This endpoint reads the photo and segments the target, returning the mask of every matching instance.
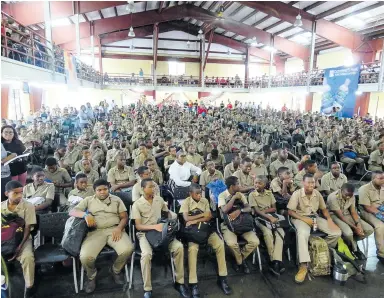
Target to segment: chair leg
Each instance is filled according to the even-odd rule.
[[[359,181],[360,182],[363,180],[368,173],[366,170],[366,173],[363,175]]]
[[[128,267],[126,263],[124,267],[125,268],[125,272],[126,282],[129,283],[129,278]]]
[[[255,261],[256,256],[255,252],[253,252],[252,257],[252,265],[254,265],[256,261],[256,259]]]
[[[75,290],[76,294],[79,292],[78,289],[77,271],[77,262],[75,257],[72,257],[73,269],[73,274]]]
[[[259,269],[261,273],[262,270],[262,265],[260,251],[258,246],[257,249],[257,253],[258,257]]]
[[[287,253],[288,261],[291,262],[291,255],[290,250],[291,249],[287,248]]]
[[[132,253],[131,262],[130,274],[129,279],[130,277],[129,285],[129,289],[133,288],[132,287],[133,277],[133,271],[135,256],[135,252]]]
[[[81,264],[81,270],[80,285],[80,290],[83,290],[84,278],[84,268]]]
[[[172,254],[171,256],[171,265],[172,273],[173,283],[175,283],[175,276],[174,261]]]

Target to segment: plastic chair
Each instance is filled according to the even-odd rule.
[[[365,163],[364,164],[364,169],[365,173],[364,174],[359,181],[360,183],[365,177],[365,176],[372,173],[372,171],[368,170]]]
[[[53,263],[62,262],[68,259],[68,258],[72,258],[73,268],[73,275],[75,290],[78,294],[77,270],[77,263],[76,258],[67,253],[61,246],[60,241],[64,234],[65,224],[69,217],[68,213],[64,212],[56,212],[58,213],[40,214],[38,220],[39,230],[41,239],[43,240],[43,244],[37,247],[34,252],[35,258],[35,264],[40,265],[48,263]],[[52,243],[44,243],[44,237],[53,237]]]

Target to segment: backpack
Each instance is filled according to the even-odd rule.
[[[2,215],[1,232],[1,253],[3,256],[7,256],[11,255],[15,253],[16,249],[20,244],[24,236],[24,229],[25,223],[24,219],[15,214]]]
[[[183,225],[181,233],[186,240],[186,241],[195,243],[199,244],[203,244],[207,243],[209,237],[212,233],[212,227],[210,222],[200,222],[200,223],[188,226]],[[191,216],[197,215],[203,213],[201,210],[197,209],[198,210],[192,210],[189,215],[193,215]]]
[[[173,241],[176,235],[178,228],[178,223],[177,219],[160,219],[159,218],[158,223],[163,223],[163,228],[162,232],[159,232],[155,230],[151,230],[147,232],[146,233],[145,235],[149,243],[154,250],[163,250],[168,249],[168,247],[169,243]]]
[[[68,218],[65,225],[64,234],[61,243],[63,249],[73,256],[79,256],[82,243],[88,231],[88,227],[86,223],[85,219],[75,217],[71,216],[73,217]]]
[[[331,271],[330,269],[331,265],[331,260],[328,245],[325,240],[320,237],[314,236],[309,237],[309,251],[311,258],[309,269],[311,275],[316,276],[321,276],[330,275]]]
[[[225,223],[231,232],[235,233],[237,235],[241,235],[247,232],[254,230],[254,221],[252,215],[249,213],[240,213],[240,214],[236,219],[232,220],[231,221],[228,215],[236,210],[244,209],[244,205],[242,201],[236,200],[236,201],[233,205],[232,209],[228,212],[228,214],[223,214],[223,218]]]

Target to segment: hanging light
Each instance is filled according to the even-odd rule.
[[[229,48],[227,51],[227,55],[230,56],[231,54],[231,50]]]
[[[297,27],[301,27],[303,24],[302,19],[300,13],[296,16],[296,19],[294,23],[294,26]]]
[[[126,11],[127,9],[128,13],[133,13],[135,12],[134,1],[127,1],[128,3],[127,7],[126,5]]]
[[[258,43],[257,44],[257,40],[255,36],[252,38],[251,45],[251,46],[256,47]]]
[[[198,32],[197,38],[200,40],[204,38],[203,31],[200,29]]]
[[[129,30],[128,37],[135,37],[135,34],[132,25]]]
[[[188,38],[187,44],[187,48],[191,48],[190,47],[191,44]]]

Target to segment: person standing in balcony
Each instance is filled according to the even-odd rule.
[[[78,115],[80,123],[80,128],[82,129],[87,128],[90,122],[90,118],[86,110],[86,108],[83,104]]]

